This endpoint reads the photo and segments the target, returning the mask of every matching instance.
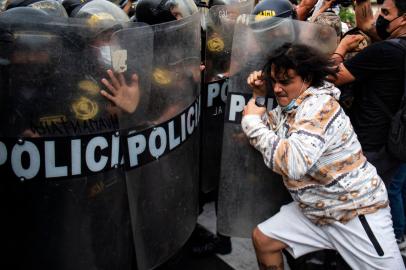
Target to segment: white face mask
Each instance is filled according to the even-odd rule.
[[[99,59],[100,64],[101,64],[109,68],[112,66],[112,62],[111,51],[110,46],[101,46],[100,48],[99,46],[100,56],[101,56]]]

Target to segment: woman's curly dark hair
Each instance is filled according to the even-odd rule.
[[[263,69],[266,79],[269,79],[273,64],[274,66],[274,72],[277,76],[288,77],[288,70],[292,69],[305,81],[309,82],[311,86],[317,87],[321,86],[326,79],[327,76],[337,77],[337,69],[334,62],[326,55],[311,47],[305,45],[299,44],[286,43],[274,50],[270,57],[268,59]]]

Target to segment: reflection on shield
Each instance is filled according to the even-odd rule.
[[[60,2],[48,0],[42,0],[44,1],[40,1],[30,4],[29,7],[33,7],[33,8],[41,10],[52,16],[59,17],[68,17],[67,13],[65,9]],[[1,11],[1,6],[0,9]]]
[[[240,3],[236,2],[223,5],[218,5],[211,7],[205,17],[206,26],[205,61],[205,70],[202,94],[202,102],[203,108],[202,112],[201,137],[201,192],[206,193],[212,191],[218,188],[220,173],[221,148],[223,132],[224,112],[229,82],[228,80],[229,74],[232,42],[234,34],[234,27],[237,17],[241,14],[250,14],[254,4],[253,0]]]
[[[329,30],[323,26],[287,19],[274,18],[263,20],[256,20],[255,16],[240,16],[236,25],[232,49],[229,91],[225,113],[225,117],[219,191],[219,204],[217,230],[224,235],[240,237],[250,237],[252,231],[258,223],[265,220],[280,210],[280,206],[288,202],[291,198],[283,184],[281,177],[266,167],[259,152],[251,147],[240,125],[243,108],[251,97],[252,93],[246,82],[248,75],[255,70],[261,70],[272,51],[287,42],[306,44],[312,46],[317,46],[323,42],[322,52],[328,53],[335,49],[335,35],[333,29]],[[277,105],[270,91],[267,98],[268,111]]]
[[[241,14],[248,14],[252,11],[253,5],[253,1],[248,1],[244,2],[215,6],[211,7],[208,13],[205,17],[206,26],[205,67],[205,82],[207,83],[228,77],[229,73],[232,43],[234,34],[234,27],[237,17]]]
[[[164,1],[162,2],[165,7],[162,9],[169,10],[171,13],[177,20],[185,18],[197,12],[198,12],[198,10],[193,0],[167,0],[169,1]]]

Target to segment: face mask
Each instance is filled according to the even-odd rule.
[[[284,106],[280,106],[282,111],[285,112],[287,112],[291,110],[295,107],[296,103],[296,99],[292,99],[288,105]]]
[[[106,67],[110,68],[112,66],[111,53],[110,46],[101,46],[100,48],[99,46],[100,55],[99,62]]]
[[[292,99],[286,106],[284,106],[278,105],[280,106],[282,111],[285,112],[287,112],[291,110],[296,107],[297,107],[296,100],[297,98]],[[303,93],[302,92],[304,84],[304,80],[302,83],[302,85],[300,89],[298,97],[299,96]]]
[[[391,22],[402,16],[399,16],[395,18],[390,21],[384,18],[383,16],[379,15],[376,21],[376,23],[375,25],[378,36],[383,40],[387,39],[393,31],[397,29],[396,27],[392,32],[388,32],[387,29],[389,26]]]

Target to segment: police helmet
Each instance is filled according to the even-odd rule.
[[[58,17],[68,17],[67,13],[62,4],[61,3],[54,0],[42,0],[44,1],[39,1],[31,4],[28,6],[37,9],[42,10],[48,14],[48,15]]]
[[[296,17],[296,13],[292,4],[287,0],[262,0],[254,7],[253,14],[256,15],[256,20],[264,19],[272,17],[288,18],[292,18],[295,19]]]
[[[66,11],[69,16],[73,17],[80,9],[82,7],[87,3],[91,1],[92,0],[63,0],[62,3],[62,4]]]
[[[152,25],[172,21],[190,16],[198,11],[196,4],[193,0],[140,0],[137,5],[135,11],[135,15],[138,22],[143,22]]]
[[[101,21],[109,21],[124,22],[128,22],[129,18],[125,12],[116,5],[109,1],[105,0],[93,0],[89,1],[79,8],[76,12],[71,14],[72,17],[81,18],[87,19],[89,24],[93,26]]]
[[[6,10],[18,7],[26,7],[36,2],[38,2],[41,0],[10,0],[6,1]]]
[[[228,5],[242,2],[243,1],[235,0],[210,0],[209,2],[209,6],[211,7],[217,5]]]
[[[111,32],[117,31],[123,28],[123,23],[129,22],[129,18],[126,13],[114,4],[106,0],[93,0],[88,2],[84,5],[79,8],[76,14],[70,13],[76,18],[81,19],[84,21],[79,20],[80,24],[85,24],[87,29],[91,32],[86,34],[87,38],[93,39],[99,37],[99,38],[110,36]]]
[[[41,9],[37,9],[29,7],[18,7],[6,11],[0,14],[0,43],[11,45],[14,49],[25,50],[34,52],[38,52],[46,49],[45,45],[54,43],[55,42],[58,30],[55,27],[54,22],[64,22],[56,18],[50,17],[48,13]],[[7,28],[1,26],[2,24],[7,25]],[[58,44],[60,41],[58,38]]]
[[[62,22],[58,18],[52,17],[42,10],[26,7],[18,7],[6,11],[0,14],[0,49],[0,65],[8,66],[14,77],[22,81],[35,80],[41,78],[46,78],[52,72],[53,68],[60,58],[62,51],[62,40],[58,29],[55,25],[54,21]],[[3,23],[9,26],[7,29],[3,27]]]

